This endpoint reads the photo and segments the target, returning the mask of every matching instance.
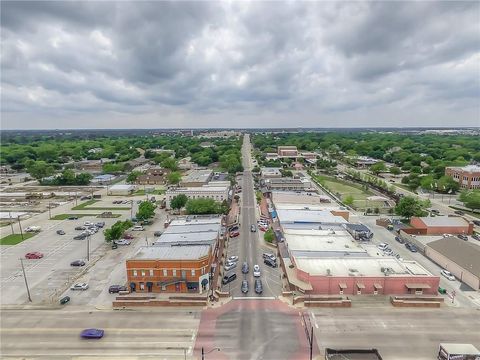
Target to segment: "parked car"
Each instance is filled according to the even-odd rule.
[[[276,268],[277,266],[276,261],[273,261],[273,260],[269,258],[265,258],[264,260],[264,264],[265,264],[271,267]]]
[[[39,259],[44,257],[44,255],[40,252],[30,252],[25,255],[26,260],[27,259]]]
[[[93,226],[94,224],[90,222],[86,221],[85,223],[84,221],[84,226],[87,227]]]
[[[78,226],[74,228],[76,229],[75,230],[81,231],[86,230],[86,227],[84,226]]]
[[[237,262],[239,258],[238,257],[238,256],[233,255],[231,256],[227,259],[227,261],[232,262]]]
[[[143,231],[145,230],[143,226],[139,225],[135,225],[132,229],[132,231]]]
[[[89,287],[90,286],[86,283],[76,283],[70,287],[70,290],[81,290],[83,291],[88,289]]]
[[[118,245],[116,243],[112,242],[111,248],[113,249],[117,249],[118,247]]]
[[[98,228],[103,228],[105,226],[105,222],[98,222],[94,225]]]
[[[155,231],[154,234],[155,237],[160,237],[162,235],[162,231]]]
[[[247,274],[249,271],[249,266],[247,262],[245,262],[242,264],[242,268],[241,270],[243,274]]]
[[[388,244],[384,243],[380,243],[377,247],[379,249],[383,251],[384,251],[388,248]]]
[[[236,273],[234,272],[230,272],[232,273],[226,273],[223,278],[222,280],[222,284],[224,285],[227,284],[232,281],[236,279]]]
[[[57,230],[56,233],[59,235],[65,235],[65,231],[64,231],[60,229],[61,230]]]
[[[456,214],[459,215],[464,215],[466,214],[462,211],[460,210],[458,210],[453,212]]]
[[[233,269],[238,265],[234,262],[230,263],[228,262],[226,263],[225,264],[224,269],[225,271],[229,271]]]
[[[475,225],[480,226],[480,220],[474,220],[472,221]]]
[[[132,242],[126,239],[121,239],[119,240],[115,240],[114,243],[118,245],[130,245],[131,243]]]
[[[259,279],[255,279],[255,293],[260,294],[262,294],[263,290],[263,288],[262,281]]]
[[[404,244],[405,242],[401,237],[397,236],[396,235],[395,240],[401,244]]]
[[[253,270],[253,276],[255,277],[259,277],[261,276],[260,269],[259,265],[255,264],[257,265],[254,265]]]
[[[71,216],[66,219],[70,220],[78,220],[79,217],[77,216]]]
[[[270,253],[264,253],[262,255],[264,260],[265,259],[269,259],[273,261],[276,261],[276,256],[274,254]]]
[[[251,232],[256,232],[256,227],[253,223],[251,226]]]
[[[476,234],[472,235],[472,238],[476,240],[479,240],[480,242],[480,235]]]
[[[104,335],[104,330],[100,329],[90,328],[92,329],[86,329],[82,331],[80,335],[82,338],[91,339],[101,339]]]
[[[234,238],[239,236],[239,232],[237,231],[233,231],[235,232],[230,232],[229,235],[231,238]]]
[[[134,236],[131,234],[124,234],[123,238],[126,239],[130,240],[134,239]]]
[[[69,296],[65,296],[63,297],[59,300],[59,301],[61,305],[63,305],[69,302],[70,301],[70,297]]]
[[[71,261],[70,266],[79,267],[85,266],[85,261],[81,260],[76,260],[72,262]]]
[[[451,273],[448,271],[444,269],[441,270],[441,275],[442,275],[446,278],[451,281],[455,281],[455,276]]]
[[[118,285],[111,285],[109,288],[109,293],[119,293],[121,291],[125,291],[128,289],[124,286]]]
[[[83,240],[87,237],[86,235],[82,233],[82,234],[77,235],[74,237],[72,238],[75,240]]]
[[[41,231],[41,227],[39,226],[30,226],[28,227],[23,231],[28,232],[39,232]]]
[[[248,293],[249,288],[247,279],[242,281],[241,289],[242,293]]]
[[[415,245],[409,243],[405,243],[405,247],[412,252],[417,252],[417,247],[416,249]]]
[[[388,255],[392,255],[393,254],[393,250],[389,248],[388,248],[384,250],[384,254],[388,256]]]
[[[439,210],[435,209],[431,209],[430,212],[435,214],[438,215],[440,214]]]
[[[457,235],[457,237],[465,241],[468,241],[468,236],[461,234],[459,235]]]

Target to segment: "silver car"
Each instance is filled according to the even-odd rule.
[[[248,293],[249,288],[247,279],[242,281],[241,289],[242,293],[246,294],[247,293]]]
[[[235,268],[238,265],[235,263],[226,263],[224,267],[225,272],[226,271],[229,271]]]

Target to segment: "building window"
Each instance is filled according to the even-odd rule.
[[[151,269],[149,270],[150,276],[154,277],[152,276],[154,276],[154,272],[153,269]]]
[[[162,291],[165,291],[166,290],[166,286],[164,285],[162,285],[161,288]]]
[[[176,276],[176,269],[173,269],[172,271],[172,275],[175,276]]]
[[[205,274],[205,269],[203,266],[201,269],[201,273],[202,275]]]
[[[166,276],[164,277],[168,276],[168,270],[167,269],[163,269],[163,276]]]
[[[144,290],[145,289],[145,285],[144,282],[140,282],[139,284],[140,290]]]
[[[142,270],[141,272],[143,277],[144,275],[145,277],[146,272],[145,274],[145,270]]]
[[[133,276],[136,277],[137,275],[137,270],[133,270]]]
[[[195,269],[191,269],[191,275],[194,276],[195,276]]]

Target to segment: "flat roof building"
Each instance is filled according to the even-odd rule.
[[[288,177],[282,178],[268,178],[264,180],[266,186],[269,191],[278,190],[303,191],[310,190],[314,190],[314,189],[310,180],[305,178],[299,179]]]
[[[116,185],[109,186],[107,191],[108,195],[130,195],[138,188],[134,185],[124,184],[116,184]]]
[[[186,175],[184,175],[180,183],[180,186],[185,187],[200,187],[208,183],[212,179],[213,175],[213,170],[209,169],[194,169],[189,171]]]
[[[277,167],[262,167],[261,170],[261,177],[265,179],[270,178],[281,178],[282,176],[281,172],[281,168]]]
[[[459,183],[461,188],[468,189],[480,189],[480,166],[476,165],[470,165],[462,167],[445,167],[445,175],[452,177],[455,181]]]
[[[229,186],[206,186],[196,187],[189,187],[171,188],[166,191],[165,199],[166,203],[166,208],[169,209],[171,208],[171,202],[174,197],[178,195],[182,194],[186,195],[188,199],[192,199],[207,198],[212,199],[218,202],[228,201],[229,197]]]
[[[430,235],[453,234],[472,234],[473,230],[473,224],[461,217],[457,216],[437,216],[433,217],[412,217],[410,223],[413,229],[405,229],[405,232],[420,235]]]

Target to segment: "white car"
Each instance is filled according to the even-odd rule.
[[[235,255],[231,256],[226,260],[229,262],[237,262],[239,258],[237,257],[239,256],[233,256]]]
[[[73,285],[69,288],[72,290],[87,290],[89,287],[90,286],[86,283],[78,283]]]
[[[129,245],[132,243],[129,240],[125,239],[121,239],[119,240],[115,240],[114,243],[118,245]]]
[[[95,225],[93,223],[89,222],[84,222],[84,226],[89,227]]]
[[[41,231],[41,227],[37,226],[31,226],[27,227],[24,231],[27,232],[39,232]]]
[[[144,227],[140,225],[137,225],[133,227],[132,230],[133,231],[144,231]]]
[[[379,249],[383,251],[384,251],[388,248],[388,244],[384,243],[380,243],[377,247]]]
[[[446,278],[451,281],[455,281],[455,276],[451,273],[448,271],[443,269],[442,271],[441,269],[441,274]]]
[[[261,276],[260,269],[259,265],[254,265],[253,270],[253,276],[255,277],[259,277]]]

